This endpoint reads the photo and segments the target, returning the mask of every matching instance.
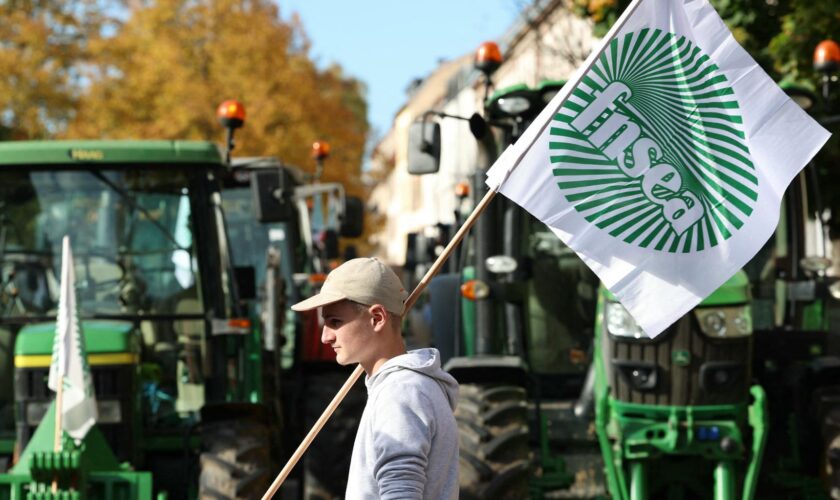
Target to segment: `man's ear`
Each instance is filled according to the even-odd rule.
[[[374,331],[378,331],[383,330],[387,322],[388,314],[386,309],[381,304],[375,304],[369,307],[369,311],[374,329]]]

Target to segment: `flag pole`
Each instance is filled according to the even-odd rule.
[[[64,376],[63,374],[58,377],[58,388],[55,401],[55,420],[54,443],[54,451],[58,452],[62,451],[62,409]],[[56,493],[58,490],[57,478],[54,477],[52,481],[51,488],[52,493]]]
[[[62,411],[63,389],[64,375],[59,375],[58,384],[58,389],[56,394],[55,415],[54,449],[55,452],[62,451],[62,442],[61,438],[63,421],[62,423]]]
[[[410,309],[464,237],[487,207],[510,174],[518,165],[548,125],[550,120],[546,120],[534,137],[514,161],[501,182],[491,188],[474,208],[472,212],[406,300],[404,309],[404,313]],[[358,365],[316,422],[261,499],[270,500],[285,480],[335,410],[364,371],[362,367]],[[607,44],[624,25],[643,0],[633,0],[604,38],[605,42],[590,56],[574,81],[570,82],[573,86],[587,73],[604,50]],[[565,96],[555,108],[555,112],[564,104],[570,92]]]

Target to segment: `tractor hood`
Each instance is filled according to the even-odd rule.
[[[102,320],[81,321],[81,329],[84,336],[87,354],[114,353],[132,353],[137,351],[132,339],[133,324],[126,321]],[[48,322],[27,325],[21,329],[17,336],[15,344],[15,356],[51,356],[56,326],[56,322]]]

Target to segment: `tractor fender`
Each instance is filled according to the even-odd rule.
[[[461,384],[487,384],[497,382],[517,385],[526,389],[530,395],[533,391],[533,384],[527,363],[521,358],[517,356],[479,355],[472,357],[454,357],[445,363],[444,368],[449,373]]]

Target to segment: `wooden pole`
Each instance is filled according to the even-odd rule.
[[[364,371],[361,365],[358,365],[316,422],[261,499],[268,500],[272,498],[320,431]],[[433,277],[437,274],[471,227],[496,195],[497,191],[491,189],[482,199],[418,284],[417,286],[405,301],[404,314],[408,312],[428,285]]]
[[[59,375],[57,392],[55,402],[55,419],[54,442],[54,451],[58,452],[62,451],[62,420],[63,386],[64,374]],[[54,494],[58,491],[57,478],[54,478],[51,485],[51,489]]]

